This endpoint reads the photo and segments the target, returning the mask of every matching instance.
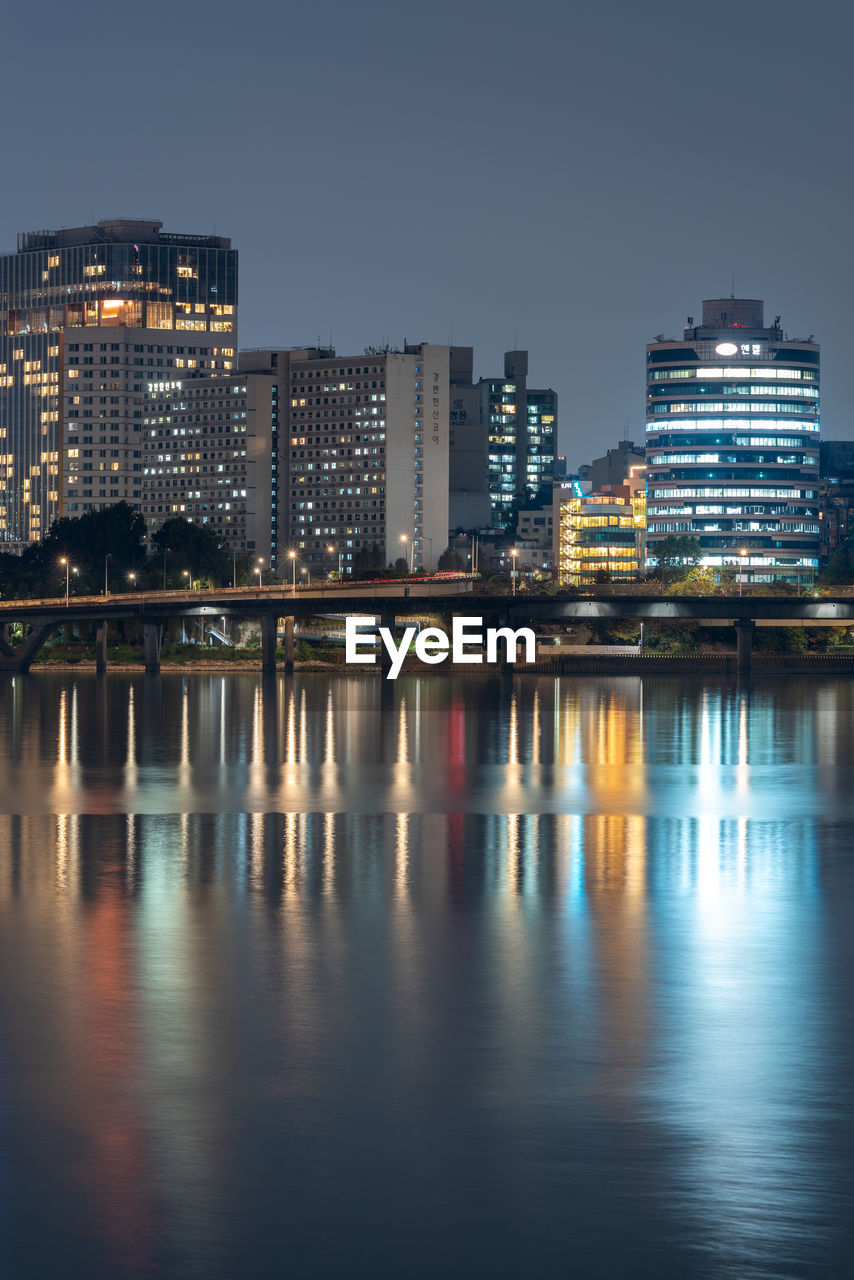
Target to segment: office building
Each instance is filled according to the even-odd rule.
[[[229,550],[275,572],[278,568],[278,505],[277,482],[278,427],[278,384],[263,374],[236,372],[232,375],[171,377],[147,382],[142,437],[142,512],[151,531],[168,519],[183,518],[210,529]]]
[[[737,565],[748,582],[809,581],[818,566],[819,348],[812,338],[791,341],[783,334],[778,316],[771,327],[765,327],[762,301],[730,298],[704,301],[701,325],[690,316],[681,341],[659,339],[647,347],[647,413],[646,454],[648,485],[647,557],[654,565],[656,544],[669,535],[693,537],[700,542],[703,564],[714,569]]]
[[[278,563],[284,573],[286,553],[293,550],[310,573],[341,569],[344,574],[371,561],[383,566],[404,557],[414,569],[432,569],[448,543],[449,445],[449,347],[424,343],[395,348],[370,348],[356,356],[338,356],[332,347],[240,352],[241,379],[253,374],[270,379],[283,410],[275,453],[278,526]]]
[[[646,528],[646,490],[642,471],[636,471],[625,483],[607,487],[597,492],[584,492],[578,480],[556,483],[554,490],[554,556],[557,580],[561,586],[580,586],[605,581],[635,581],[643,572]]]
[[[146,383],[201,370],[212,373],[233,371],[237,341],[237,255],[225,237],[165,234],[159,221],[121,219],[70,229],[27,233],[18,237],[18,251],[0,256],[0,540],[13,549],[44,536],[53,520],[123,500],[142,506],[142,423]]]
[[[820,451],[819,525],[820,535],[820,558],[825,560],[840,548],[854,532],[854,441],[821,441]]]
[[[452,428],[451,459],[453,486],[451,507],[452,527],[476,527],[467,523],[473,514],[485,514],[485,502],[474,499],[476,494],[489,495],[489,521],[495,528],[506,528],[512,516],[512,509],[519,500],[529,501],[550,484],[553,477],[557,436],[557,393],[551,389],[528,388],[528,352],[523,350],[505,352],[503,378],[482,378],[473,383],[473,348],[455,348],[451,371]]]
[[[590,465],[588,478],[594,491],[600,491],[607,486],[620,485],[631,474],[634,467],[643,471],[645,462],[644,445],[639,446],[629,440],[623,440],[615,447],[606,451],[602,457],[594,459]]]

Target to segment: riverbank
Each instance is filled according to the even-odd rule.
[[[596,654],[553,657],[530,664],[485,663],[471,666],[456,666],[449,663],[430,665],[408,656],[401,669],[401,676],[449,676],[467,679],[501,676],[660,675],[738,675],[737,654],[718,651],[674,654],[650,652],[606,655],[598,645]],[[754,674],[783,675],[854,675],[854,654],[753,652],[750,667]],[[236,660],[202,659],[162,660],[161,673],[258,673],[262,668],[260,653],[256,656]],[[378,664],[331,662],[299,660],[293,665],[296,674],[314,674],[379,677],[384,673]],[[96,670],[93,656],[74,661],[49,659],[32,663],[31,672],[92,673]],[[141,673],[144,669],[144,660],[111,659],[108,654],[107,671]],[[277,663],[277,670],[284,670],[281,656]]]

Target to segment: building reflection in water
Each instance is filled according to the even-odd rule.
[[[269,1229],[271,1177],[296,1241],[316,1228],[314,1206],[342,1193],[333,1173],[359,1149],[366,1196],[383,1182],[375,1138],[412,1195],[435,1196],[436,1178],[481,1177],[493,1214],[536,1223],[542,1260],[573,1230],[582,1242],[598,1229],[581,1211],[605,1189],[652,1256],[662,1243],[713,1259],[721,1275],[772,1275],[781,1251],[803,1269],[828,1251],[844,1153],[823,1123],[837,1105],[843,1051],[834,1038],[840,989],[826,980],[834,936],[825,929],[825,884],[851,828],[843,822],[853,694],[846,683],[745,687],[652,680],[380,681],[198,676],[173,680],[50,678],[1,685],[3,813],[0,817],[0,1005],[4,1020],[4,1087],[17,1096],[33,1141],[24,1153],[0,1138],[21,1168],[18,1204],[40,1179],[76,1211],[54,1227],[57,1242],[84,1236],[117,1273],[246,1248],[245,1235]]]

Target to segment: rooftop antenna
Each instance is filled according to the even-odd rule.
[[[731,298],[735,300],[735,293],[734,272],[731,278]]]

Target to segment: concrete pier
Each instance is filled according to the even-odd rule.
[[[755,625],[754,620],[740,619],[735,621],[735,626],[737,642],[737,669],[740,674],[746,674],[750,672],[751,668],[753,637]]]
[[[105,673],[107,669],[107,643],[108,623],[103,620],[98,622],[96,630],[96,671],[99,675]]]
[[[147,674],[160,674],[162,628],[160,624],[145,622],[143,630],[144,640],[145,670]]]
[[[293,674],[294,669],[295,649],[295,618],[292,616],[287,616],[283,619],[284,623],[284,669],[286,674]]]
[[[266,673],[275,673],[276,667],[277,627],[277,617],[272,614],[264,614],[261,618],[262,660],[262,671]]]

